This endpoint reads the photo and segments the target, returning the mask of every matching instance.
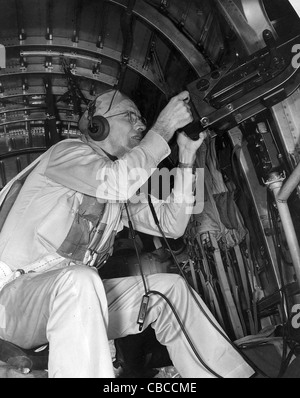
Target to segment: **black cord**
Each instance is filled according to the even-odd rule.
[[[116,90],[113,96],[108,109],[104,114],[104,116],[112,109],[114,101],[116,97],[119,92],[119,90]],[[112,90],[107,91],[109,92]]]
[[[218,378],[224,378],[218,374],[209,367],[203,360],[199,354],[187,332],[179,316],[174,307],[168,298],[163,294],[157,291],[149,291],[148,294],[153,294],[158,295],[164,299],[167,303],[168,304],[177,320],[178,324],[180,325],[181,329],[185,336],[189,344],[195,355],[199,361],[210,373]]]
[[[128,208],[128,206],[125,202],[125,207],[127,215],[128,220],[128,224],[131,237],[134,243],[135,250],[137,255],[140,272],[141,274],[144,287],[145,295],[148,296],[148,290],[145,277],[143,271],[141,262],[140,255],[137,245],[136,240],[136,236],[135,231],[132,224],[131,219]]]
[[[155,222],[169,250],[178,269],[186,282],[188,288],[198,307],[203,313],[207,319],[211,324],[220,334],[233,348],[249,365],[251,367],[258,373],[267,378],[271,378],[267,375],[252,362],[245,354],[240,351],[228,337],[209,317],[196,296],[194,291],[188,282],[179,264],[177,259],[172,250],[166,237],[164,232],[161,227],[154,208],[150,195],[148,195],[148,202]]]
[[[161,293],[157,291],[149,291],[147,288],[146,280],[143,272],[142,265],[138,249],[135,238],[136,235],[130,217],[127,204],[125,204],[126,214],[127,212],[128,223],[130,234],[134,242],[135,249],[137,254],[140,271],[144,287],[145,295],[143,296],[141,305],[138,317],[139,330],[141,331],[146,317],[147,308],[149,300],[150,294],[155,294],[161,296],[167,303],[170,307],[176,318],[179,324],[181,329],[185,336],[192,350],[195,354],[200,363],[212,374],[219,378],[224,378],[218,374],[211,369],[202,359],[190,338],[181,320],[174,307],[166,296]]]

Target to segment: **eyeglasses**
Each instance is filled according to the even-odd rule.
[[[124,112],[117,114],[106,116],[106,118],[109,118],[123,115],[127,115],[128,118],[130,123],[134,126],[137,122],[140,122],[146,126],[147,126],[147,122],[145,118],[137,115],[135,112],[131,111],[126,111],[128,112]]]

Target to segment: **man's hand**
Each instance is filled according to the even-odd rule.
[[[179,162],[189,164],[193,164],[196,158],[196,154],[198,150],[207,136],[207,132],[201,132],[199,135],[199,139],[195,141],[195,140],[190,139],[184,132],[179,132],[177,138],[177,143],[179,147]]]
[[[183,92],[172,98],[167,105],[161,112],[158,117],[157,120],[152,129],[159,134],[168,142],[170,141],[174,134],[177,130],[181,129],[193,121],[193,119],[190,107],[188,103],[190,100],[190,96],[188,91],[183,91]]]

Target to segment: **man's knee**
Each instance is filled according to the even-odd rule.
[[[71,266],[64,270],[64,277],[71,281],[74,285],[79,286],[85,289],[92,286],[96,288],[97,289],[104,290],[103,284],[100,277],[95,269],[84,266]]]
[[[162,292],[161,293],[170,291],[174,292],[176,295],[177,293],[181,294],[182,292],[187,290],[187,286],[186,282],[183,277],[177,274],[158,274],[154,276],[157,280],[158,286],[158,290]]]
[[[160,274],[163,276],[165,283],[167,283],[173,286],[177,284],[185,283],[183,277],[181,275],[177,274]]]
[[[181,276],[179,275],[174,275],[172,282],[175,291],[176,290],[180,294],[186,291],[188,291],[187,281]]]

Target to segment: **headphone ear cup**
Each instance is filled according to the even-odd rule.
[[[95,141],[102,141],[106,139],[109,134],[110,130],[110,126],[108,120],[104,117],[99,115],[92,117],[92,124],[88,127],[89,132],[89,136]]]

